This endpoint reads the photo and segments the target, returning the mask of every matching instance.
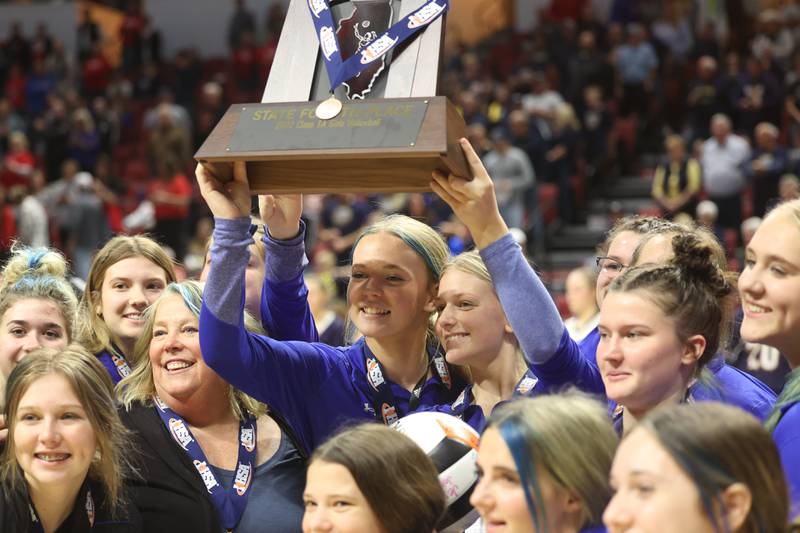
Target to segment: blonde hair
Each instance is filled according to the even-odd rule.
[[[43,348],[36,350],[20,361],[10,374],[6,387],[4,412],[9,428],[7,444],[3,453],[2,478],[14,491],[23,479],[21,468],[16,460],[14,438],[17,408],[22,397],[32,383],[45,376],[56,374],[64,377],[80,401],[94,432],[98,448],[88,473],[89,477],[99,482],[103,486],[113,514],[120,509],[123,499],[123,485],[125,478],[135,473],[127,458],[130,456],[129,433],[120,420],[114,402],[112,382],[105,368],[95,357],[80,345],[72,344],[62,350]]]
[[[78,302],[75,292],[66,278],[68,269],[66,260],[60,252],[49,248],[32,248],[16,243],[12,247],[12,256],[3,269],[0,284],[0,318],[17,302],[24,299],[46,299],[56,304],[66,325],[67,341],[74,339],[75,328],[75,319],[78,307]]]
[[[508,447],[515,462],[531,514],[538,530],[542,530],[547,511],[541,496],[540,476],[545,475],[562,489],[580,498],[582,527],[601,523],[602,514],[611,496],[608,474],[610,470],[618,440],[607,414],[606,407],[597,400],[582,393],[571,391],[566,393],[516,399],[497,408],[489,418],[487,427],[496,429]]]
[[[364,236],[383,233],[395,236],[401,240],[421,258],[426,266],[430,277],[429,283],[432,285],[438,282],[445,266],[450,256],[449,249],[441,235],[428,225],[405,215],[393,214],[376,221],[365,229],[354,244],[353,251],[357,247],[360,241]],[[429,317],[426,340],[429,345],[436,345],[437,341],[435,331],[435,314],[433,313]],[[350,324],[348,320],[348,329],[352,329]],[[353,334],[346,337],[352,338]]]
[[[202,286],[198,281],[188,280],[178,283],[170,283],[158,298],[145,312],[145,327],[136,344],[134,362],[131,374],[126,377],[117,384],[119,399],[126,409],[130,410],[135,402],[148,405],[152,403],[152,399],[156,392],[152,364],[148,355],[156,314],[161,303],[167,298],[177,295],[181,297],[184,303],[194,316],[199,319],[200,311],[202,304]],[[267,413],[266,406],[237,389],[229,385],[228,397],[231,410],[241,421],[249,413],[257,417]],[[249,315],[245,315],[245,325],[252,331],[259,332],[259,327],[256,321]]]
[[[128,258],[143,257],[163,269],[167,283],[176,282],[176,276],[173,262],[160,245],[154,240],[146,236],[117,236],[108,241],[96,254],[92,263],[81,300],[78,324],[78,336],[82,344],[94,354],[104,350],[116,353],[111,340],[111,332],[102,317],[97,314],[96,307],[101,301],[102,287],[107,270],[116,263]],[[128,357],[132,354],[116,354]]]

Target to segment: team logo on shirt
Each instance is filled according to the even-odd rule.
[[[255,432],[253,426],[247,428],[243,428],[241,431],[240,440],[241,444],[248,452],[252,452],[255,447]]]
[[[169,429],[173,437],[180,446],[186,451],[189,443],[193,441],[193,439],[188,429],[182,420],[171,418],[169,420]]]
[[[308,4],[315,17],[319,18],[320,13],[328,9],[327,5],[325,0],[308,0]]]
[[[383,421],[387,425],[391,425],[398,421],[399,419],[395,408],[386,403],[383,403],[381,408]]]
[[[95,518],[95,507],[93,499],[90,490],[87,493],[85,508],[86,506],[87,517],[89,524],[90,528],[93,527],[94,522]]]
[[[205,461],[202,461],[195,459],[193,463],[201,477],[205,485],[208,492],[211,493],[214,487],[219,486],[215,477],[213,473]]]
[[[408,17],[408,23],[407,25],[409,29],[414,29],[427,24],[444,10],[444,6],[436,3],[432,3],[425,6],[417,12]]]
[[[319,35],[319,40],[321,47],[321,49],[327,60],[330,60],[334,53],[338,52],[338,47],[333,29],[329,26],[325,26],[321,28]]]
[[[240,463],[236,472],[233,484],[233,486],[239,496],[243,496],[247,490],[251,482],[252,476],[251,477],[252,467],[249,463]]]
[[[524,395],[531,391],[535,387],[538,382],[538,378],[526,376],[521,381],[517,387],[517,391],[520,395]]]
[[[367,371],[367,375],[370,385],[377,391],[379,386],[383,385],[385,383],[379,364],[376,359],[372,358],[367,358],[366,363]]]
[[[371,44],[361,51],[361,58],[360,62],[363,64],[367,64],[380,58],[394,46],[399,41],[397,37],[393,39],[387,35],[383,35],[371,43]]]

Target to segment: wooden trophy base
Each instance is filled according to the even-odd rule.
[[[430,190],[431,172],[436,169],[471,179],[471,172],[458,140],[466,135],[465,122],[453,104],[444,96],[347,101],[338,116],[328,120],[317,119],[315,113],[318,102],[241,104],[232,105],[195,155],[196,160],[209,166],[222,179],[230,179],[232,161],[247,161],[248,177],[252,193],[414,192]]]

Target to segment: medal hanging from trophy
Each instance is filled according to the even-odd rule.
[[[348,99],[364,99],[385,66],[385,55],[442,15],[449,7],[449,0],[430,0],[421,7],[392,25],[391,21],[393,14],[390,1],[359,2],[350,15],[341,19],[335,27],[329,0],[307,0],[319,41],[323,59],[331,84],[331,97],[321,102],[316,109],[316,116],[323,121],[339,116],[344,104],[334,95],[334,90],[341,85],[345,85]]]
[[[332,94],[329,98],[323,101],[316,107],[315,114],[321,120],[329,120],[336,117],[341,111],[344,104]]]

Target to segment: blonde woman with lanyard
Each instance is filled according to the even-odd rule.
[[[242,289],[249,245],[253,242],[248,233],[250,193],[244,164],[235,164],[232,182],[222,183],[200,165],[196,172],[201,192],[215,217],[214,243],[201,318],[200,338],[206,362],[230,383],[283,414],[309,452],[349,420],[377,420],[387,424],[420,407],[453,402],[463,387],[463,382],[450,372],[442,356],[435,349],[435,336],[429,331],[439,275],[448,255],[447,245],[431,227],[404,216],[390,216],[367,229],[354,247],[351,280],[348,289],[349,317],[363,337],[352,346],[337,348],[319,343],[283,342],[248,333],[243,326]],[[267,283],[296,279],[303,269],[303,230],[295,200],[277,196],[263,217],[269,229]]]
[[[133,432],[133,439],[140,453],[137,465],[142,479],[131,481],[135,502],[142,516],[145,530],[149,532],[184,531],[218,533],[221,528],[239,533],[266,531],[298,531],[302,517],[302,494],[305,469],[304,452],[290,435],[291,431],[274,412],[268,414],[265,406],[232,387],[204,363],[199,341],[198,324],[202,295],[199,282],[185,281],[169,285],[148,311],[142,337],[136,348],[137,360],[132,374],[119,383],[122,422]],[[251,320],[250,327],[259,327]]]

